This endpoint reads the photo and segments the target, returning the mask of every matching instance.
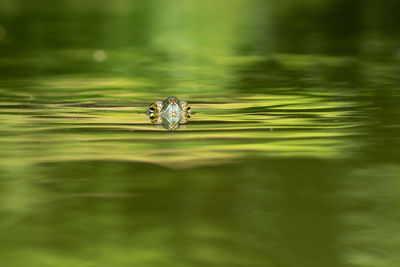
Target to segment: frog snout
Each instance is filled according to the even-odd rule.
[[[179,114],[181,111],[179,106],[174,100],[174,103],[170,106],[170,110],[169,111],[173,114]]]

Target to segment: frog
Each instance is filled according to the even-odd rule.
[[[170,96],[163,101],[156,101],[150,104],[148,112],[147,112],[152,123],[156,125],[162,125],[166,129],[173,131],[181,127],[186,124],[192,113],[191,107],[187,101],[182,101],[177,98],[178,97]]]

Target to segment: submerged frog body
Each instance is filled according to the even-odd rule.
[[[151,104],[149,108],[148,114],[153,124],[161,125],[165,128],[169,130],[175,130],[183,124],[185,124],[190,116],[191,112],[191,108],[189,104],[185,101],[179,101],[175,96],[171,96],[163,101],[157,101]]]

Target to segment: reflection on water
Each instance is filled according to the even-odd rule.
[[[173,114],[169,113],[165,114],[166,113],[163,113],[159,114],[149,114],[149,120],[150,118],[152,124],[159,125],[168,130],[173,131],[177,130],[179,128],[185,127],[187,122],[190,117],[190,115],[186,114],[180,114],[182,113],[177,114]]]
[[[0,215],[0,256],[2,266],[40,266],[197,266],[390,267],[400,265],[399,210],[399,122],[399,38],[398,1],[388,0],[379,2],[334,0],[300,1],[164,1],[160,0],[148,1],[62,1],[56,4],[44,0],[31,2],[17,1],[0,2]],[[155,116],[149,119],[148,106],[151,101],[164,99],[174,94],[190,103],[195,114],[188,120],[180,116]]]
[[[3,161],[14,165],[52,161],[59,161],[83,159],[90,160],[124,160],[146,162],[151,162],[173,168],[187,166],[195,166],[220,162],[228,162],[239,159],[246,155],[276,157],[314,156],[324,158],[347,158],[361,146],[355,136],[360,135],[359,129],[366,125],[366,122],[354,120],[356,111],[363,108],[363,103],[354,103],[347,101],[331,100],[331,96],[319,96],[308,93],[303,95],[293,90],[293,94],[289,94],[287,89],[283,94],[242,96],[238,95],[233,98],[215,97],[212,102],[201,97],[191,99],[192,106],[196,113],[190,120],[185,128],[181,128],[174,136],[160,131],[149,123],[146,113],[147,103],[131,101],[99,106],[93,102],[71,107],[71,103],[28,105],[24,107],[9,103],[6,107],[10,120],[3,122],[3,129],[11,135],[3,137],[4,149],[9,156]],[[157,118],[169,129],[175,127],[173,123]],[[26,144],[31,148],[29,153],[19,153],[26,149]],[[19,133],[15,133],[15,128],[19,129]],[[43,142],[47,144],[44,149]]]

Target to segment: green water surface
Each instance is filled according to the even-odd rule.
[[[400,267],[400,29],[400,1],[344,0],[281,1],[265,0],[205,0],[97,1],[93,0],[45,1],[4,0],[0,5],[0,267],[79,266],[198,267]],[[187,123],[174,132],[152,124],[146,114],[149,103],[173,95],[190,103],[195,113]]]

